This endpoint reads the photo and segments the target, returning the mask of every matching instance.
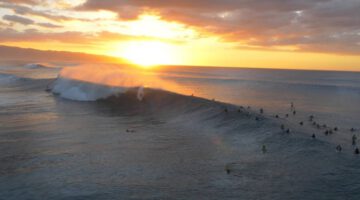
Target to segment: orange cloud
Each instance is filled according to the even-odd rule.
[[[296,46],[298,50],[305,51],[315,51],[360,54],[360,47],[359,43],[360,39],[360,1],[354,0],[343,1],[339,0],[292,0],[288,1],[276,0],[259,1],[239,0],[199,0],[195,1],[191,0],[176,0],[160,1],[156,0],[152,1],[142,0],[123,1],[101,0],[88,0],[79,8],[93,10],[108,10],[119,13],[120,17],[125,12],[124,8],[131,7],[134,13],[140,14],[145,11],[151,11],[160,15],[165,20],[172,20],[196,27],[206,33],[216,35],[222,37],[224,41],[245,44],[259,48],[270,48],[274,46]]]

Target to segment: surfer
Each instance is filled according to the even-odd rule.
[[[276,113],[275,118],[279,118],[279,114],[278,116]]]
[[[299,124],[300,124],[302,127],[304,123],[303,122],[302,120]]]
[[[316,125],[317,129],[320,129],[320,127],[321,129],[320,124],[318,124]]]
[[[342,150],[342,149],[341,145],[337,145],[336,147],[336,151],[339,152],[343,151]]]
[[[330,134],[329,133],[329,131],[327,130],[323,133],[326,135]]]
[[[224,110],[225,113],[228,113],[228,109],[226,107]]]
[[[266,145],[263,144],[262,147],[262,153],[264,153],[264,155],[267,151]]]
[[[309,121],[313,121],[314,117],[315,116],[311,115],[309,117]]]
[[[338,127],[334,127],[334,131],[338,131]]]
[[[314,134],[313,133],[311,137],[314,139],[316,138],[316,135]]]
[[[293,113],[293,115],[296,115],[296,110],[294,110]]]
[[[225,166],[225,170],[227,174],[230,174],[231,170],[230,168],[230,164],[226,164]]]
[[[260,113],[263,114],[264,112],[263,108],[260,108]]]
[[[352,137],[352,145],[356,145],[357,136],[354,134]]]
[[[290,129],[287,129],[286,132],[287,133],[289,134],[290,133]]]
[[[354,154],[359,154],[360,152],[358,147],[356,147],[354,151]]]

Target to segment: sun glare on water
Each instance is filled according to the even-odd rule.
[[[170,64],[174,62],[174,53],[171,45],[162,42],[156,41],[134,41],[128,43],[123,49],[121,56],[122,57],[130,61],[130,62],[145,68],[149,68],[157,65]]]

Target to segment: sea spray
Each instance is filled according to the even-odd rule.
[[[62,69],[59,76],[51,86],[50,90],[55,93],[64,98],[81,101],[93,101],[106,98],[110,96],[117,95],[125,92],[131,88],[138,88],[137,97],[140,102],[144,97],[144,87],[149,88],[165,90],[185,94],[192,93],[184,88],[173,82],[164,80],[160,78],[153,73],[139,69],[129,67],[109,66],[90,66],[67,67]]]

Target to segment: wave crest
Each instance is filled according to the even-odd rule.
[[[109,86],[80,81],[64,78],[58,78],[49,86],[51,91],[56,94],[64,98],[72,100],[83,101],[94,101],[123,93],[129,88],[123,87],[119,87]]]

